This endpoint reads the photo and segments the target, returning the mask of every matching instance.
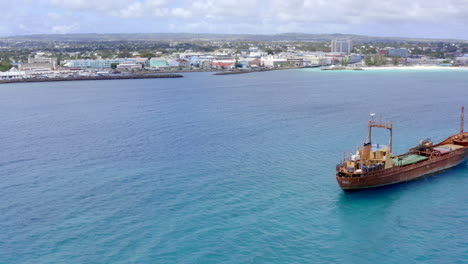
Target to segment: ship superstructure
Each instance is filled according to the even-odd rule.
[[[393,135],[393,123],[381,119],[377,121],[373,114],[368,126],[368,135],[362,147],[357,150],[355,154],[349,156],[348,158],[344,157],[342,162],[336,166],[336,178],[341,188],[345,190],[352,190],[382,186],[417,179],[457,165],[464,161],[468,154],[468,133],[464,131],[464,107],[462,107],[461,122],[460,133],[456,134],[437,144],[433,144],[429,139],[422,140],[418,146],[410,149],[407,153],[393,157],[392,151]],[[372,142],[372,134],[373,128],[379,128],[386,129],[390,132],[388,145],[381,145]]]

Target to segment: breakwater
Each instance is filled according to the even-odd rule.
[[[180,78],[184,75],[176,74],[142,74],[140,75],[119,75],[115,76],[111,75],[101,76],[78,76],[68,77],[46,78],[32,78],[18,79],[0,80],[0,84],[3,83],[13,83],[34,82],[45,82],[68,81],[74,81],[97,80],[106,80],[129,79],[138,79],[161,78]]]

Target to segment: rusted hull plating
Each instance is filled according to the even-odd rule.
[[[336,178],[341,188],[346,191],[354,190],[377,187],[393,184],[419,179],[427,176],[455,166],[463,162],[468,155],[468,149],[467,147],[454,151],[446,155],[433,159],[402,167],[394,167],[389,169],[385,169],[368,173],[360,177],[342,177],[337,175]]]

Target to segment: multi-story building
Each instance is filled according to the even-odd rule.
[[[223,59],[219,60],[213,60],[211,64],[213,68],[220,69],[227,69],[234,68],[236,63],[235,60],[231,59]]]
[[[309,63],[310,64],[306,66],[314,66],[323,65],[327,65],[331,64],[331,58],[323,56],[306,56],[305,58]]]
[[[354,55],[349,55],[347,58],[347,62],[350,63],[356,63],[361,62],[364,58],[364,56],[356,54],[352,54]]]
[[[272,68],[277,67],[281,67],[288,66],[288,62],[286,58],[281,58],[276,56],[270,55],[269,55],[261,58],[261,62],[264,67]]]
[[[170,66],[167,59],[159,58],[151,58],[150,61],[150,67],[153,68],[158,68],[156,69],[162,68],[166,68],[170,67]]]
[[[405,48],[393,48],[388,50],[388,56],[393,57],[407,58],[409,55],[409,53],[407,49]]]
[[[148,60],[145,58],[118,58],[114,59],[95,59],[97,60],[89,59],[85,59],[71,60],[66,62],[65,66],[72,68],[111,68],[112,64],[140,64],[137,66],[141,68],[141,67],[146,64]]]
[[[134,58],[120,58],[116,59],[96,59],[98,60],[87,59],[71,60],[69,61],[64,65],[73,68],[111,68],[112,63],[113,64],[119,64],[127,62],[131,62],[135,63],[138,61]]]
[[[457,64],[464,65],[468,65],[468,54],[464,54],[466,55],[461,57],[456,57],[455,59],[455,63]]]
[[[141,70],[143,65],[139,63],[131,62],[125,62],[118,64],[119,65],[115,68],[118,70],[124,70],[128,71],[137,70]]]
[[[0,80],[18,79],[27,78],[29,77],[26,73],[25,71],[20,71],[15,68],[12,68],[8,71],[4,72],[0,72]]]
[[[28,63],[34,64],[32,63],[50,63],[54,65],[57,65],[57,58],[55,57],[33,57],[29,56],[28,59]]]
[[[26,63],[20,64],[19,68],[20,70],[33,71],[41,71],[56,70],[57,68],[57,63],[58,61],[56,57],[42,57],[38,56],[34,57],[29,56],[28,59],[28,63]]]
[[[350,53],[353,47],[352,45],[352,41],[348,39],[349,40],[332,40],[331,43],[331,52]]]
[[[172,59],[167,61],[170,67],[176,67],[189,68],[191,64],[190,61],[183,59]]]

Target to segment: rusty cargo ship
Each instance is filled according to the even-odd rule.
[[[451,136],[437,144],[432,143],[430,139],[422,140],[419,145],[411,149],[405,154],[394,156],[392,154],[393,126],[392,122],[376,121],[373,115],[368,125],[368,135],[362,147],[357,150],[355,154],[343,159],[341,163],[336,166],[336,178],[341,188],[346,191],[350,191],[384,186],[399,183],[416,180],[435,173],[451,168],[464,162],[468,155],[468,132],[464,132],[464,107],[462,107],[461,118],[460,133]],[[390,134],[389,145],[372,144],[372,128],[381,128],[389,130]]]

